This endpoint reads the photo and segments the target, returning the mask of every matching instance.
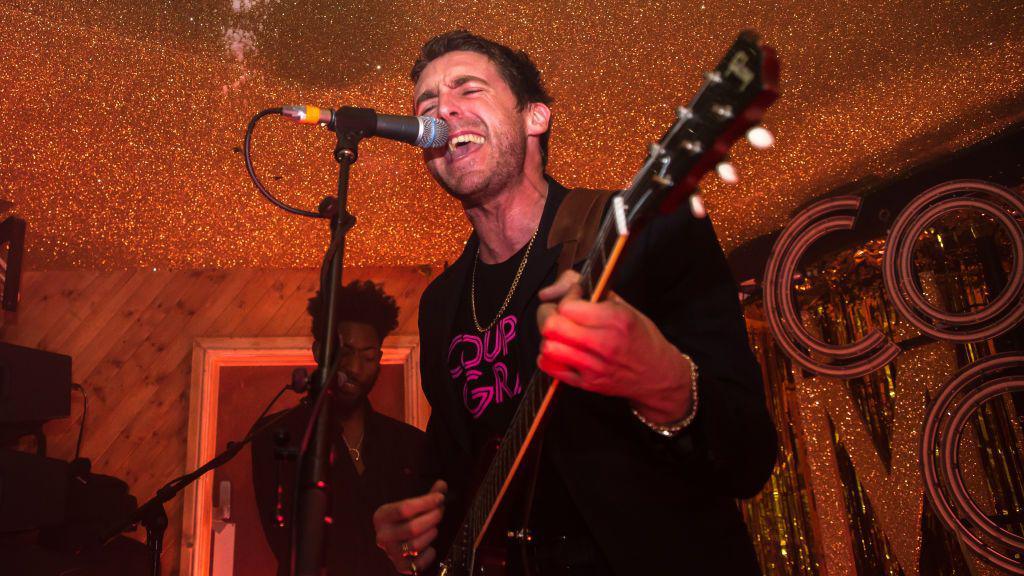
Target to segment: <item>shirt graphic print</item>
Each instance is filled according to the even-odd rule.
[[[518,318],[511,314],[502,318],[489,330],[481,334],[475,331],[457,334],[452,338],[448,353],[448,368],[452,380],[461,391],[461,396],[465,407],[474,420],[481,418],[492,408],[520,395],[522,389],[515,356]]]

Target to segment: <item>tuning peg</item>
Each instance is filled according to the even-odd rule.
[[[689,196],[689,205],[691,213],[695,218],[702,219],[706,217],[707,213],[703,200],[699,193],[696,192]]]
[[[669,176],[664,176],[656,174],[651,176],[651,180],[656,183],[666,188],[671,188],[675,186],[674,180]]]
[[[729,161],[723,161],[716,165],[716,172],[721,180],[728,184],[734,184],[738,183],[739,179],[738,173],[735,167],[734,167]]]
[[[728,105],[718,104],[714,104],[711,109],[712,113],[722,120],[728,120],[732,118],[734,114],[732,106]]]
[[[703,151],[703,147],[699,140],[685,140],[679,143],[679,148],[685,150],[689,153],[693,155],[699,154]]]
[[[755,126],[747,132],[746,137],[753,147],[762,150],[770,148],[775,144],[775,136],[768,130],[761,126]]]
[[[716,70],[714,71],[709,71],[704,73],[704,78],[708,83],[712,84],[716,84],[722,82],[723,78],[721,73]]]

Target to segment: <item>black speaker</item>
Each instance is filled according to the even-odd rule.
[[[69,463],[59,460],[0,448],[0,532],[28,530],[61,523],[65,520],[69,479]]]
[[[68,417],[70,413],[71,357],[64,355],[0,342],[0,422],[26,422]]]
[[[9,217],[0,223],[0,246],[7,244],[8,248],[5,256],[0,259],[3,264],[3,269],[0,273],[0,279],[3,285],[1,305],[4,310],[11,311],[16,311],[20,295],[20,286],[26,229],[26,220],[14,217]],[[0,210],[4,209],[2,205],[3,201],[0,201]]]

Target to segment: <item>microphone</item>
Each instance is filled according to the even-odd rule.
[[[333,130],[339,126],[359,131],[365,136],[378,136],[411,144],[425,148],[441,147],[448,143],[449,126],[442,120],[427,116],[410,116],[379,114],[370,109],[350,107],[345,107],[335,110],[310,106],[282,106],[282,115],[299,123],[306,124],[322,124]]]

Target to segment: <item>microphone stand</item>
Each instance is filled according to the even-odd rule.
[[[146,529],[146,545],[151,554],[151,576],[160,576],[161,570],[160,562],[163,546],[163,538],[168,522],[164,504],[172,499],[181,491],[207,472],[221,466],[235,457],[241,449],[292,410],[286,410],[250,433],[239,442],[228,442],[226,450],[192,472],[169,482],[159,489],[154,497],[137,508],[130,517],[102,535],[100,541],[101,546],[108,543],[111,539],[138,524],[142,524]]]
[[[313,405],[318,405],[317,398],[324,393],[330,393],[330,384],[336,377],[335,371],[328,368],[336,366],[340,343],[337,337],[336,311],[338,307],[338,290],[341,286],[346,234],[355,224],[355,218],[346,210],[350,169],[358,157],[358,144],[364,138],[373,134],[376,127],[376,115],[372,110],[344,107],[337,111],[329,128],[335,131],[337,138],[334,156],[339,165],[337,200],[327,199],[321,203],[321,215],[332,217],[331,257],[329,263],[327,287],[326,334],[321,335],[323,346],[317,373],[319,377],[310,388],[309,395]],[[293,524],[294,533],[291,558],[291,575],[296,576],[320,576],[324,573],[326,528],[329,509],[330,480],[329,476],[333,415],[333,401],[320,401],[320,410],[314,410],[312,417],[316,419],[308,448],[299,455],[298,495]]]
[[[359,141],[375,133],[377,117],[373,110],[345,107],[337,111],[329,127],[336,132],[337,140],[334,157],[339,164],[337,200],[327,197],[320,204],[319,217],[331,218],[330,262],[323,263],[328,269],[326,334],[322,340],[324,347],[316,373],[317,378],[309,385],[308,394],[314,405],[312,418],[316,418],[307,450],[313,456],[306,458],[306,450],[300,452],[299,493],[293,526],[298,531],[292,547],[291,575],[318,576],[324,571],[324,545],[329,503],[329,470],[331,447],[330,425],[333,421],[332,402],[328,401],[332,388],[331,383],[336,379],[338,350],[336,312],[344,258],[345,236],[355,223],[355,218],[346,210],[350,168],[357,160]],[[240,442],[229,442],[225,451],[191,473],[171,481],[158,490],[154,497],[136,509],[130,517],[102,535],[100,545],[140,523],[147,529],[147,544],[152,556],[151,574],[159,576],[164,533],[169,522],[163,505],[186,487],[207,472],[231,460],[244,446],[290,411],[286,411],[250,433]],[[248,151],[253,127],[260,118],[271,113],[280,113],[280,108],[261,111],[250,121],[246,136],[246,166],[258,189],[276,204],[283,206],[266,192],[253,171]],[[310,217],[318,214],[291,209],[289,211]],[[300,382],[294,376],[292,389],[299,391]]]

